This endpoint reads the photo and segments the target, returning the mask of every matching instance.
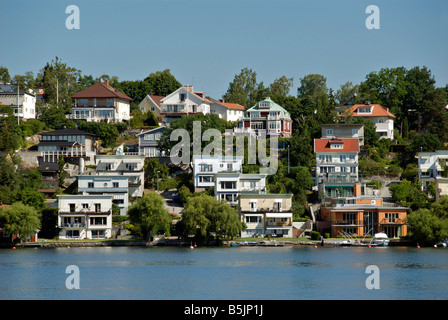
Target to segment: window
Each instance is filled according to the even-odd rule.
[[[88,209],[88,207],[89,207],[87,203],[83,203],[82,206],[83,209]]]
[[[101,212],[101,204],[100,203],[96,203],[95,206],[95,212]]]
[[[186,98],[186,94],[184,93],[180,93],[180,101],[185,101]]]
[[[249,223],[258,223],[262,221],[262,217],[260,216],[246,216],[246,222]]]
[[[331,149],[342,149],[343,147],[343,145],[341,144],[331,144]]]
[[[119,183],[117,182],[113,182],[113,188],[118,188],[119,187]]]
[[[268,101],[260,101],[258,105],[259,108],[267,109],[270,108],[270,102]]]
[[[222,182],[221,183],[221,189],[236,189],[236,181],[224,181]]]
[[[69,203],[69,208],[70,212],[75,212],[75,207],[77,206],[73,203],[71,203],[70,205]]]
[[[90,217],[90,225],[106,225],[107,223],[107,218],[105,217]]]
[[[250,200],[250,211],[252,212],[256,212],[257,210],[257,200]]]
[[[144,140],[154,140],[154,135],[152,134],[148,134],[144,135]]]
[[[328,137],[329,136],[333,136],[333,129],[326,129],[326,136]]]
[[[203,163],[199,165],[200,167],[200,171],[203,172],[212,172],[213,167],[212,164],[205,164]]]
[[[340,161],[341,163],[345,163],[346,161],[346,155],[340,155]]]
[[[357,112],[359,114],[370,114],[371,112],[371,107],[358,107]]]
[[[88,188],[94,188],[94,182],[88,182]]]
[[[260,117],[260,112],[251,112],[250,114],[250,118],[255,118]]]
[[[264,129],[263,124],[263,122],[252,122],[251,125],[251,129]]]

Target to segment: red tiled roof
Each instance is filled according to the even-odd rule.
[[[79,92],[72,96],[72,98],[118,98],[123,100],[132,101],[133,99],[124,94],[110,86],[106,80],[104,83],[99,82]]]
[[[228,108],[228,109],[232,109],[243,110],[243,111],[247,109],[246,108],[238,104],[234,103],[229,103],[219,102],[219,104],[220,104]]]
[[[357,139],[314,139],[314,151],[315,153],[320,152],[338,152],[336,153],[345,152],[359,152],[359,140]],[[344,146],[341,148],[333,149],[331,148],[331,144],[341,144]]]
[[[339,116],[344,116],[351,115],[354,117],[391,117],[395,118],[395,116],[387,110],[389,109],[378,104],[369,104],[371,105],[362,104],[352,105],[349,109],[347,109],[345,113],[344,113]],[[360,107],[372,107],[372,112],[370,113],[358,113],[357,110]]]
[[[163,96],[150,95],[150,97],[154,102],[155,103],[160,107],[161,100],[165,97]]]

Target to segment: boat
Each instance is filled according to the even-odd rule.
[[[376,233],[373,237],[371,241],[370,240],[370,245],[378,246],[383,247],[388,246],[389,242],[389,240],[388,236],[384,233]]]

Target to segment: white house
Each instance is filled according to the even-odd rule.
[[[244,174],[237,172],[222,172],[215,174],[215,184],[214,186],[215,196],[218,201],[224,200],[232,205],[236,205],[238,201],[239,194],[243,192],[248,193],[266,193],[266,174]]]
[[[84,120],[88,122],[97,122],[101,121],[110,122],[117,122],[128,121],[131,119],[130,112],[130,103],[133,99],[110,86],[108,79],[103,83],[99,82],[83,90],[72,96],[75,101],[75,105],[72,109],[72,113],[66,118]]]
[[[161,100],[160,107],[161,108],[162,124],[166,126],[169,126],[171,122],[176,120],[184,116],[190,116],[199,113],[207,114],[210,113],[211,101],[205,97],[205,92],[193,91],[193,86],[183,86],[178,89]]]
[[[211,99],[212,102],[210,112],[219,116],[219,118],[224,120],[227,121],[237,122],[241,120],[244,116],[245,111],[245,107],[235,103],[228,103]]]
[[[426,191],[430,184],[434,184],[436,193],[436,201],[442,196],[448,195],[448,150],[437,150],[434,152],[422,152],[418,153],[418,177],[421,184],[422,191]]]
[[[264,194],[242,193],[239,195],[238,208],[241,221],[245,222],[247,228],[241,232],[241,237],[253,237],[259,235],[268,235],[274,237],[292,237],[293,233],[292,194]]]
[[[112,195],[113,199],[113,203],[117,205],[120,209],[120,215],[126,215],[129,205],[128,181],[129,177],[128,176],[120,175],[77,175],[78,191],[79,194],[96,195]]]
[[[358,138],[360,146],[364,145],[364,125],[360,124],[322,124],[321,132],[322,134],[322,138],[330,139],[333,138]]]
[[[340,115],[340,117],[344,117],[351,116],[355,118],[361,117],[370,121],[374,123],[376,132],[379,134],[380,138],[394,139],[394,120],[395,116],[389,112],[389,108],[382,106],[378,104],[373,104],[367,103],[365,104],[361,104],[353,105]]]
[[[112,201],[113,197],[110,195],[58,195],[58,226],[61,230],[59,236],[62,239],[106,239],[111,237],[112,225]]]
[[[236,172],[241,173],[242,169],[243,157],[239,156],[233,156],[229,157],[221,156],[217,156],[193,155],[193,180],[195,191],[201,191],[213,186],[215,186],[215,174],[222,172]]]
[[[14,111],[14,116],[21,118],[25,120],[32,119],[36,119],[36,96],[32,90],[26,91],[21,91],[17,92],[17,88],[12,85],[8,85],[0,84],[0,106],[11,106]],[[19,114],[17,114],[17,110],[19,110]]]
[[[129,195],[132,197],[142,197],[144,190],[144,166],[145,156],[141,155],[96,155],[96,170],[98,174],[105,175],[122,175],[128,177]]]

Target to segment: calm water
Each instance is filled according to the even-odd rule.
[[[422,299],[448,299],[448,248],[387,248],[277,247],[197,248],[193,250],[186,248],[159,248],[116,247],[106,248],[0,249],[0,299],[195,299],[229,299],[233,300],[254,299]],[[367,265],[378,265],[380,272],[380,290],[367,290],[365,283],[367,278],[366,269]],[[68,290],[65,285],[68,276],[65,272],[68,265],[77,265],[80,271],[80,290]]]

